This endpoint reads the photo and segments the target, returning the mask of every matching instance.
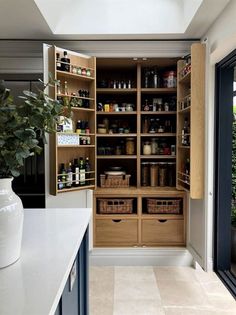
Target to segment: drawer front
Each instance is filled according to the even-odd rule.
[[[130,245],[136,245],[138,241],[138,221],[133,219],[134,220],[123,219],[119,220],[105,219],[96,220],[95,230],[96,236],[96,245],[106,245],[108,246],[113,245],[119,246]]]
[[[184,220],[168,220],[148,219],[146,220],[142,220],[142,244],[159,245],[184,245],[185,241]]]

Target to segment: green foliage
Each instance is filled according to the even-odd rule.
[[[15,105],[9,89],[6,89],[3,81],[0,81],[0,178],[4,178],[13,176],[16,177],[20,175],[20,169],[24,163],[24,159],[36,153],[38,154],[43,150],[39,145],[39,138],[42,138],[45,144],[45,133],[51,133],[56,131],[56,124],[58,121],[59,115],[62,115],[64,107],[60,102],[49,97],[44,91],[49,86],[54,86],[58,84],[58,82],[50,78],[50,82],[47,84],[43,84],[43,90],[39,90],[37,94],[29,91],[23,91],[23,96],[20,97],[22,101],[20,105]]]

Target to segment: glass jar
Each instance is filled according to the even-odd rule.
[[[149,174],[149,162],[142,162],[141,165],[141,185],[144,186],[148,186],[150,185]]]
[[[176,186],[176,163],[174,162],[169,162],[167,163],[168,177],[168,186],[172,187]]]
[[[151,141],[151,154],[156,155],[158,154],[158,143],[156,138],[152,138]]]
[[[150,162],[150,183],[151,187],[155,187],[158,186],[158,162]]]
[[[135,152],[135,147],[134,138],[127,138],[126,141],[126,154],[129,155],[133,155]]]
[[[159,165],[159,186],[163,187],[166,186],[167,182],[167,164],[164,162],[160,162]]]
[[[145,141],[143,145],[143,154],[146,155],[151,155],[151,143],[149,141]]]
[[[148,119],[147,116],[145,116],[143,121],[142,122],[142,132],[144,133],[148,133],[149,125]]]

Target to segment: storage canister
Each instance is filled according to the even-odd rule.
[[[126,153],[127,155],[131,155],[135,154],[135,147],[134,138],[127,138],[126,141]]]
[[[159,165],[159,186],[163,187],[166,186],[167,182],[167,163],[165,162],[160,162]]]
[[[156,138],[152,138],[151,141],[151,154],[153,155],[157,155],[158,153],[158,146],[157,139]]]
[[[151,143],[149,141],[145,141],[143,145],[143,154],[146,155],[151,155]]]
[[[151,187],[155,187],[158,186],[158,162],[150,162],[150,183]]]
[[[174,162],[169,162],[167,163],[168,177],[168,186],[174,187],[175,185],[176,187],[176,163]]]
[[[144,186],[148,186],[150,185],[149,174],[149,162],[141,162],[141,185]]]

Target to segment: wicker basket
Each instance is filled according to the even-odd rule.
[[[98,209],[100,214],[131,214],[133,210],[133,199],[98,199],[99,205]]]
[[[158,214],[180,214],[181,208],[181,200],[179,199],[152,199],[148,198],[147,201],[147,212],[153,214],[153,213]]]
[[[105,175],[101,174],[100,177],[100,183],[101,187],[106,188],[124,188],[129,187],[129,182],[131,175]]]

